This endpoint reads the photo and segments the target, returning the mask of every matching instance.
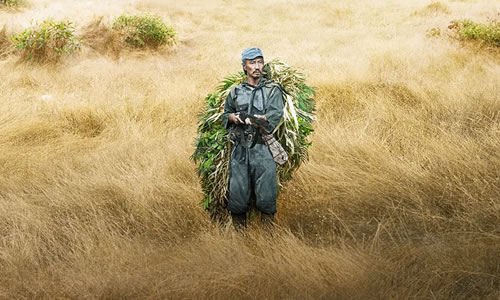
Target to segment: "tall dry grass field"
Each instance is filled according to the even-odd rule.
[[[26,8],[0,10],[0,51],[0,251],[0,298],[5,299],[492,299],[500,299],[500,61],[497,52],[461,44],[445,37],[450,20],[468,18],[480,22],[499,17],[499,0],[429,1],[340,1],[314,0],[276,1],[196,0],[187,2],[158,0],[96,1],[30,0]],[[240,52],[247,46],[259,45],[268,59],[277,57],[309,74],[308,83],[317,87],[317,116],[310,158],[278,196],[277,230],[270,237],[255,220],[244,235],[213,225],[201,205],[202,193],[191,156],[203,99],[225,75],[239,71]],[[87,36],[82,51],[56,64],[20,63],[7,38],[29,26],[31,21],[51,18],[74,21],[78,35]],[[158,51],[118,50],[100,30],[121,14],[147,13],[157,14],[176,28],[179,39],[175,47]],[[429,28],[441,28],[442,36],[426,38]]]

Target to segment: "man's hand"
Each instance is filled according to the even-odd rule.
[[[267,119],[265,115],[254,115],[255,117],[264,121],[267,121]]]
[[[240,119],[239,115],[235,114],[236,113],[232,113],[230,114],[229,115],[229,121],[234,123],[237,124],[243,124],[244,122]]]

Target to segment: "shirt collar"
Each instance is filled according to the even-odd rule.
[[[266,83],[267,80],[263,77],[262,77],[258,84],[255,86],[251,84],[246,81],[242,83],[243,86],[249,89],[259,88],[263,87]]]

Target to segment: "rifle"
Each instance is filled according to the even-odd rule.
[[[257,125],[263,127],[267,126],[268,122],[268,121],[263,120],[256,117],[254,115],[250,115],[244,112],[240,112],[238,115],[243,122],[248,118],[252,123]]]
[[[268,147],[271,152],[274,161],[279,165],[285,164],[288,160],[288,155],[287,153],[278,141],[277,141],[272,133],[268,133],[262,132],[262,139]],[[244,112],[240,112],[238,115],[243,122],[247,117],[254,124],[263,127],[267,125],[269,122],[258,118],[253,115],[249,115]]]

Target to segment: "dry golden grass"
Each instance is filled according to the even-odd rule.
[[[0,299],[179,299],[498,299],[500,295],[500,67],[498,55],[461,47],[445,38],[426,39],[426,30],[435,27],[445,28],[451,19],[470,18],[481,21],[500,12],[500,3],[485,0],[432,2],[428,1],[264,1],[198,0],[187,2],[148,0],[95,2],[38,0],[25,9],[0,11],[0,28],[6,25],[6,34],[0,33]],[[279,57],[309,74],[309,83],[317,87],[318,118],[310,160],[278,196],[277,230],[271,236],[254,221],[245,235],[236,234],[229,228],[216,229],[200,206],[202,195],[193,163],[189,161],[203,99],[224,75],[238,71],[240,50],[251,45],[261,46],[267,58]],[[56,65],[28,65],[17,63],[17,57],[9,52],[2,56],[8,35],[28,27],[30,19],[40,20],[49,17],[74,20],[80,35],[87,34],[84,51]],[[102,26],[121,13],[155,12],[175,27],[180,40],[176,48],[162,52],[123,52],[110,44]]]
[[[432,2],[423,8],[418,10],[414,12],[414,15],[428,16],[433,15],[444,14],[448,14],[450,13],[448,5],[442,3],[438,1],[434,1],[436,2]]]
[[[4,58],[10,54],[13,50],[13,47],[8,36],[7,37],[6,29],[5,25],[0,32],[0,58]]]

